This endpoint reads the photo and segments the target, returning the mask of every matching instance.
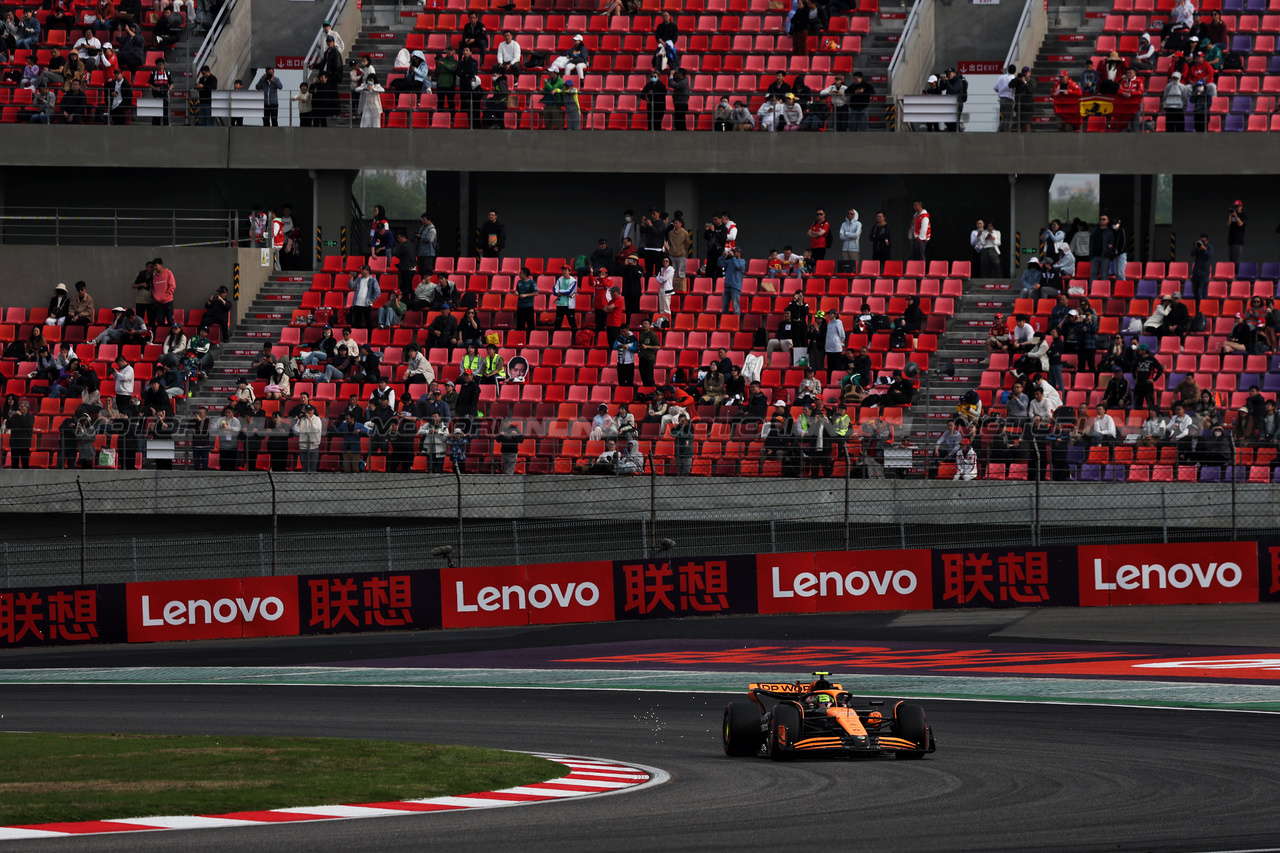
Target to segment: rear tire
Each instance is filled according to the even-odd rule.
[[[895,723],[894,728],[895,734],[899,737],[920,745],[920,751],[898,751],[894,753],[895,759],[913,760],[923,758],[927,751],[929,742],[929,735],[924,710],[921,706],[914,704],[900,703],[895,709]]]
[[[794,705],[780,704],[773,709],[771,725],[769,729],[768,750],[769,757],[776,761],[789,761],[793,757],[792,748],[801,731],[801,713]],[[785,741],[780,739],[780,733],[785,737]]]
[[[761,716],[759,707],[750,702],[731,702],[725,707],[723,725],[723,747],[726,755],[738,757],[755,755],[759,750],[763,739],[760,726]]]

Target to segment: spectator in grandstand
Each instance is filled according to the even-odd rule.
[[[385,90],[379,83],[377,73],[372,71],[364,76],[360,92],[360,128],[380,128],[382,124],[382,117],[383,109],[381,95]]]
[[[506,237],[505,226],[499,221],[495,210],[489,210],[485,222],[481,223],[478,232],[481,244],[480,251],[482,257],[500,258],[505,249],[506,243]]]
[[[118,125],[129,124],[133,106],[131,85],[120,68],[116,68],[112,79],[107,81],[104,87],[104,96],[108,109],[108,123]]]
[[[646,112],[649,131],[662,131],[666,110],[666,100],[668,89],[659,74],[655,71],[640,91],[640,95],[646,104]]]
[[[617,433],[614,427],[614,419],[610,416],[607,404],[600,404],[596,414],[593,418],[588,438],[593,441],[603,440],[616,437]]]
[[[152,310],[152,317],[154,324],[157,328],[170,326],[173,321],[173,303],[176,291],[176,280],[172,271],[166,267],[162,258],[155,258],[152,262],[151,293],[153,301]]]
[[[458,50],[469,49],[478,60],[489,45],[489,35],[478,14],[473,11],[468,14],[468,22],[463,26],[458,43]]]
[[[1242,261],[1246,227],[1247,223],[1247,215],[1243,209],[1243,202],[1237,198],[1229,209],[1227,222],[1228,230],[1228,244],[1229,260],[1238,267]]]
[[[671,75],[669,87],[672,102],[673,116],[673,131],[688,131],[688,123],[689,101],[691,89],[687,74],[683,69],[678,69]]]
[[[1197,401],[1189,405],[1184,403],[1184,410],[1199,424],[1201,429],[1209,429],[1215,424],[1224,424],[1224,414],[1217,404],[1213,393],[1208,389],[1203,389]]]
[[[350,280],[349,287],[352,293],[352,303],[348,310],[348,318],[352,325],[362,325],[368,330],[372,330],[374,324],[373,320],[372,307],[379,297],[381,292],[377,277],[373,275],[369,264],[363,264],[359,270],[359,274]]]
[[[25,12],[25,16],[16,25],[17,38],[15,40],[15,49],[35,51],[41,39],[42,28],[38,18],[34,15],[34,9],[28,8]]]
[[[199,95],[199,105],[196,120],[198,126],[213,126],[212,111],[212,94],[218,87],[218,79],[213,75],[209,66],[204,64],[201,68],[194,86]]]
[[[910,406],[914,397],[914,385],[912,380],[903,375],[902,371],[894,371],[894,379],[888,390],[878,394],[869,394],[864,397],[859,405],[859,411],[865,407],[878,407],[882,408],[894,406]]]
[[[640,312],[640,305],[644,288],[644,276],[639,266],[639,255],[632,254],[625,257],[621,272],[622,284],[621,291],[624,302],[627,322],[630,323],[632,316]]]
[[[1178,403],[1173,406],[1173,413],[1168,426],[1168,439],[1177,447],[1179,459],[1190,461],[1195,437],[1197,435],[1192,418],[1186,413],[1185,408],[1182,404]]]
[[[1206,297],[1208,284],[1211,278],[1214,255],[1214,250],[1207,234],[1202,233],[1193,246],[1190,257],[1191,263],[1191,275],[1190,279],[1193,295],[1195,312],[1200,312],[1200,302]]]
[[[555,322],[554,329],[559,330],[563,322],[567,318],[571,332],[577,333],[576,296],[578,289],[578,281],[571,273],[569,265],[564,265],[561,270],[561,276],[553,283],[553,292],[556,302]]]
[[[369,436],[369,429],[365,424],[357,422],[352,413],[347,413],[344,419],[333,430],[334,434],[341,436],[341,455],[343,471],[347,473],[358,473],[362,466],[362,438]]]
[[[10,468],[29,468],[34,430],[34,415],[30,412],[27,398],[18,399],[16,410],[10,412],[4,422],[9,438]]]
[[[419,427],[417,431],[420,453],[427,458],[428,472],[433,473],[443,473],[445,453],[449,432],[448,421],[437,412],[430,415]]]
[[[1276,401],[1268,398],[1264,404],[1264,413],[1257,426],[1256,441],[1260,444],[1266,444],[1275,445],[1280,438],[1280,415],[1277,411]]]
[[[283,83],[275,77],[273,68],[267,68],[262,76],[255,85],[255,89],[264,93],[263,100],[263,127],[278,127],[278,93],[283,87]]]
[[[1175,71],[1171,75],[1168,83],[1163,91],[1161,99],[1161,105],[1164,112],[1166,124],[1165,128],[1166,132],[1183,132],[1185,128],[1185,114],[1191,90],[1182,83],[1182,76],[1180,72]]]
[[[986,347],[989,361],[991,355],[997,351],[1010,351],[1012,338],[1003,314],[995,313],[986,342]]]
[[[1238,408],[1235,426],[1237,438],[1243,441],[1249,441],[1254,438],[1265,414],[1265,406],[1266,400],[1261,394],[1258,388],[1255,384],[1249,388],[1243,405]]]
[[[801,129],[801,124],[804,118],[804,111],[797,101],[795,92],[788,92],[783,98],[782,104],[777,111],[779,129],[786,131],[797,131]]]
[[[1181,294],[1176,291],[1165,296],[1163,300],[1167,307],[1159,326],[1154,329],[1154,334],[1161,337],[1171,335],[1177,335],[1185,341],[1185,337],[1190,330],[1190,317],[1186,306],[1181,300]]]
[[[446,453],[453,465],[454,471],[459,474],[466,473],[465,464],[469,450],[470,438],[462,427],[455,427],[446,442]]]
[[[623,13],[633,15],[640,11],[642,4],[642,0],[602,0],[602,8],[595,14],[610,16]]]
[[[1092,232],[1089,239],[1089,249],[1090,275],[1091,279],[1096,280],[1107,278],[1110,260],[1113,256],[1113,250],[1116,234],[1110,227],[1110,219],[1105,213],[1099,217],[1098,225]]]
[[[1086,447],[1097,445],[1109,446],[1115,444],[1119,438],[1115,421],[1107,412],[1107,407],[1100,402],[1096,407],[1095,416],[1090,420],[1083,437],[1083,442]]]
[[[1151,406],[1158,405],[1158,398],[1153,384],[1164,375],[1164,368],[1150,353],[1148,345],[1144,343],[1138,345],[1138,359],[1132,370],[1134,377],[1134,388],[1133,403],[1134,407]]]
[[[662,341],[658,331],[654,329],[650,319],[646,317],[641,320],[641,329],[638,339],[638,360],[642,386],[653,387],[655,383],[654,373],[657,355],[662,346]]]
[[[135,314],[134,309],[127,309],[118,306],[112,309],[114,316],[112,323],[92,342],[96,345],[107,343],[113,343],[117,344],[130,342],[141,337],[145,332],[146,326]]]
[[[781,105],[778,100],[779,96],[769,92],[755,115],[759,131],[774,132],[778,129],[781,120]]]
[[[505,74],[518,74],[523,70],[522,61],[522,48],[516,41],[512,30],[503,31],[502,40],[497,47],[495,64],[493,68],[494,72],[501,72]]]
[[[959,431],[960,422],[957,418],[947,422],[947,428],[936,441],[933,453],[934,458],[931,467],[936,469],[940,463],[949,462],[954,462],[959,451],[964,435]]]

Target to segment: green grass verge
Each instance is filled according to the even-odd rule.
[[[209,814],[288,807],[392,801],[479,792],[539,782],[566,775],[566,766],[529,755],[483,748],[331,738],[293,738],[100,734],[0,733],[0,826],[165,815]]]

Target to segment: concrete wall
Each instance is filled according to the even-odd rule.
[[[248,0],[245,4],[252,8],[252,31],[249,64],[254,68],[274,67],[276,56],[302,56],[307,53],[331,5],[327,0],[313,0],[309,2],[297,2],[293,0]]]
[[[957,66],[960,61],[1003,61],[1007,54],[1024,5],[1016,0],[1003,0],[995,5],[975,5],[967,0],[944,5],[933,0],[921,0],[936,6],[934,71]]]
[[[202,308],[210,295],[221,285],[231,286],[236,250],[224,248],[144,248],[14,246],[2,245],[0,249],[0,267],[7,272],[0,282],[0,305],[46,305],[55,284],[63,281],[71,291],[75,281],[84,280],[97,308],[108,308],[118,305],[133,307],[135,300],[131,285],[138,271],[152,258],[162,257],[174,273],[177,284],[174,307],[182,309]]]
[[[49,181],[68,171],[64,151],[76,150],[78,162],[89,168],[76,190],[102,178],[106,167],[120,187],[149,178],[149,192],[167,196],[179,170],[199,168],[190,178],[198,184],[229,180],[209,175],[210,167],[231,172],[253,171],[252,181],[264,182],[317,170],[418,168],[443,172],[471,170],[572,175],[664,174],[789,175],[804,183],[819,175],[980,175],[1024,172],[1205,175],[1273,175],[1274,140],[1269,134],[1243,133],[1230,137],[1230,156],[1224,156],[1224,137],[1208,134],[889,134],[666,133],[656,137],[647,133],[389,130],[276,128],[117,127],[109,135],[99,126],[0,125],[0,149],[3,153],[6,205],[45,203],[58,196],[49,191]],[[12,193],[11,174],[27,175],[25,194]],[[598,179],[579,190],[588,194],[598,189]],[[186,182],[173,189],[187,194]]]

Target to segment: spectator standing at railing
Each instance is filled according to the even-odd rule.
[[[1016,128],[1016,120],[1014,115],[1015,99],[1015,93],[1012,87],[1013,83],[1018,76],[1018,68],[1012,64],[1007,67],[1006,73],[999,76],[993,86],[999,102],[999,123],[998,130],[1004,133]]]
[[[564,129],[564,120],[563,93],[566,84],[560,72],[553,69],[546,77],[541,88],[542,105],[544,126],[548,129]]]
[[[330,32],[326,35],[324,50],[320,57],[312,64],[312,68],[329,79],[335,80],[342,76],[342,55],[344,48],[341,44],[341,40],[336,32]]]
[[[380,128],[383,110],[381,98],[384,89],[378,82],[377,74],[371,72],[365,76],[363,86],[360,93],[360,128]]]
[[[108,124],[121,125],[128,124],[132,113],[133,102],[132,87],[120,68],[116,68],[113,78],[106,83],[104,89],[104,95],[109,109]]]
[[[268,68],[255,86],[255,89],[264,93],[263,108],[263,127],[278,127],[278,92],[283,88],[283,84],[275,77],[273,68]]]
[[[688,131],[688,108],[691,89],[686,72],[682,69],[677,69],[671,77],[669,87],[672,101],[673,113],[673,131]]]
[[[218,79],[213,75],[209,66],[205,64],[200,70],[198,79],[194,85],[195,90],[199,93],[199,105],[196,122],[198,126],[209,126],[213,125],[212,116],[212,93],[218,88]]]
[[[457,92],[458,109],[466,113],[468,120],[468,125],[472,127],[476,126],[474,109],[475,101],[484,96],[475,94],[478,86],[480,66],[470,47],[464,47],[460,52],[457,66],[455,70],[455,85]]]
[[[1171,74],[1170,79],[1162,94],[1161,103],[1165,116],[1165,132],[1185,132],[1185,114],[1190,94],[1190,89],[1182,83],[1180,72],[1175,71]]]
[[[666,111],[666,98],[668,91],[660,76],[656,72],[651,74],[649,80],[640,91],[640,95],[645,99],[649,131],[661,131]]]

